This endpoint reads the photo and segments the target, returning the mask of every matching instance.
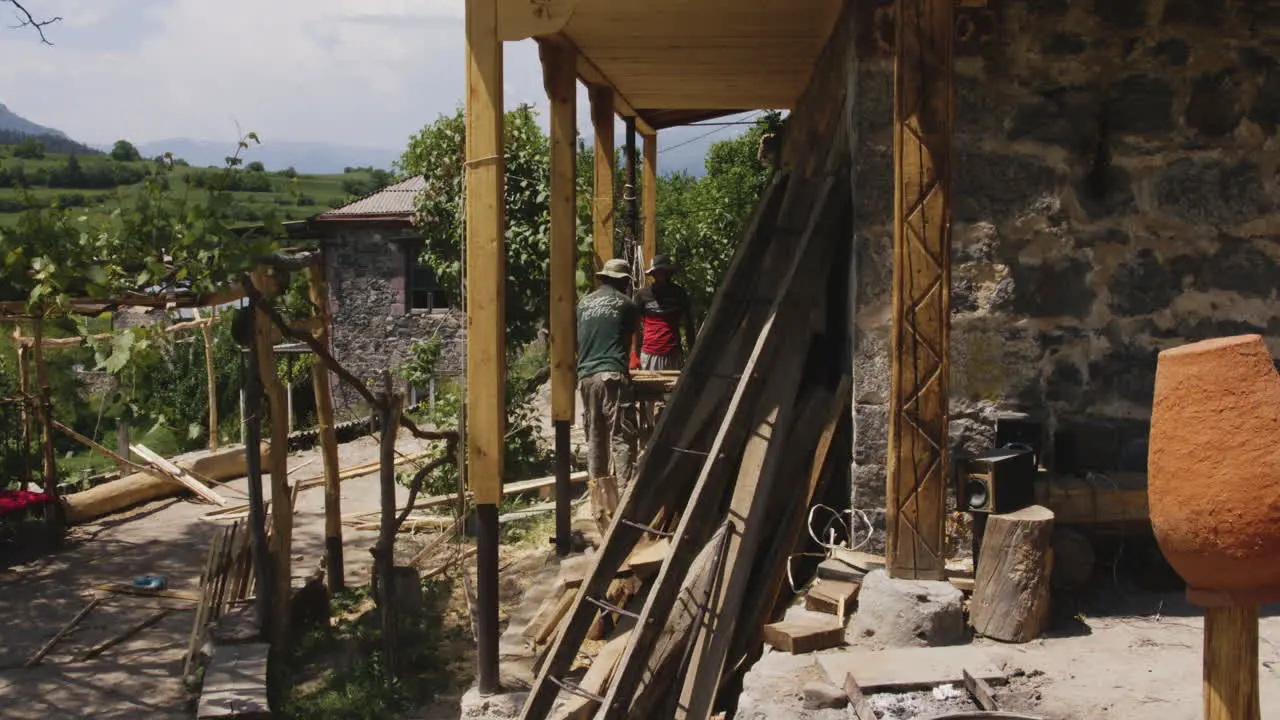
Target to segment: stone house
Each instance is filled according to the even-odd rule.
[[[396,370],[407,358],[413,343],[436,338],[443,346],[437,370],[440,376],[458,376],[465,366],[465,316],[457,309],[457,292],[441,287],[432,269],[418,261],[422,241],[412,223],[418,196],[425,186],[423,178],[413,177],[311,218],[307,234],[317,239],[324,256],[330,287],[330,309],[332,316],[332,348],[337,360],[358,377],[370,381],[386,369]],[[361,398],[350,388],[335,382],[335,405],[350,409],[360,406]],[[403,388],[412,402],[427,399],[434,390],[434,382],[430,387]]]

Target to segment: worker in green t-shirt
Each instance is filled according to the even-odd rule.
[[[606,532],[620,496],[630,482],[636,450],[636,417],[629,372],[632,338],[638,324],[639,312],[630,296],[631,272],[629,262],[612,258],[596,275],[600,282],[599,288],[582,299],[577,308],[577,379],[583,406],[583,420],[587,443],[589,490],[595,519],[602,533]]]

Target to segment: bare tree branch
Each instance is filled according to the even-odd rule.
[[[32,14],[19,0],[0,0],[0,3],[7,3],[16,8],[20,23],[13,29],[19,29],[29,27],[36,30],[43,44],[51,46],[54,44],[45,36],[44,28],[63,20],[58,16],[37,20]]]

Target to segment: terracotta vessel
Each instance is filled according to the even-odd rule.
[[[1159,354],[1149,449],[1149,507],[1155,536],[1166,558],[1187,583],[1189,600],[1202,605],[1252,605],[1280,600],[1280,376],[1260,335],[1248,335],[1204,341],[1164,351]]]

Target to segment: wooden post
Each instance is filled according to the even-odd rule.
[[[948,392],[950,300],[950,191],[953,0],[902,0],[898,3],[895,87],[895,221],[893,275],[893,335],[887,481],[887,571],[894,578],[945,580],[945,492],[948,468]]]
[[[466,417],[467,475],[480,518],[496,517],[501,495],[506,416],[505,397],[505,245],[503,131],[503,47],[499,38],[497,0],[466,0],[467,71],[466,120],[466,279],[467,339]],[[478,689],[483,695],[499,692],[498,653],[497,523],[484,522],[479,529],[477,561],[477,639]]]
[[[22,453],[21,480],[24,489],[31,481],[31,446],[34,433],[33,423],[34,413],[34,405],[32,400],[30,376],[30,358],[25,347],[18,346],[17,351],[19,390],[23,398],[20,407]]]
[[[325,506],[325,565],[328,584],[331,595],[343,589],[345,584],[341,514],[340,472],[330,373],[322,362],[313,362],[312,378],[316,404],[325,484],[324,500]],[[329,346],[332,319],[329,310],[329,294],[325,266],[321,264],[308,267],[307,272],[313,316],[317,318],[315,337],[325,347]]]
[[[211,324],[206,323],[201,325],[201,330],[205,352],[207,381],[208,415],[209,438],[208,445],[210,451],[216,451],[219,445],[218,428],[217,388],[214,355],[214,341]],[[194,316],[197,320],[201,319],[199,310],[194,310]]]
[[[602,86],[592,86],[589,90],[594,137],[593,179],[593,242],[596,255],[594,269],[599,272],[605,262],[614,258],[614,212],[615,202],[614,191],[615,169],[614,96],[611,88]]]
[[[642,134],[643,144],[642,198],[643,262],[650,265],[657,252],[656,202],[657,188],[657,134]]]
[[[398,675],[397,650],[397,620],[394,546],[397,532],[396,515],[396,452],[395,448],[400,419],[402,398],[393,391],[390,371],[384,371],[383,388],[379,396],[381,428],[380,447],[380,514],[379,537],[374,554],[378,593],[377,602],[380,609],[384,659],[391,679]]]
[[[571,545],[571,526],[569,474],[571,450],[569,432],[575,412],[576,362],[576,136],[576,51],[570,46],[543,43],[540,48],[545,84],[551,106],[550,269],[550,351],[552,394],[551,409],[555,438],[556,470],[556,545],[559,556],[568,555]]]
[[[265,311],[258,307],[254,326],[257,351],[258,372],[264,395],[268,402],[271,425],[270,453],[266,466],[271,478],[271,524],[270,547],[273,563],[271,621],[271,634],[273,649],[283,649],[287,640],[291,589],[291,545],[293,509],[287,475],[288,434],[284,391],[277,374],[273,343],[273,325]],[[264,270],[254,272],[254,284],[261,292],[268,293],[271,288]]]
[[[54,444],[52,398],[43,351],[43,321],[38,319],[33,322],[34,346],[34,356],[39,397],[37,412],[43,436],[43,482],[44,492],[52,498],[56,498],[58,480]]]
[[[636,132],[634,116],[625,116],[624,121],[624,167],[625,171],[623,192],[624,210],[624,257],[639,266],[632,268],[635,287],[640,287],[640,281],[643,277],[643,258],[637,258],[639,248],[636,247],[639,233],[637,225],[639,218],[637,203],[636,170]]]
[[[1261,720],[1259,680],[1259,611],[1257,606],[1206,607],[1204,623],[1203,679],[1204,720]]]
[[[262,386],[259,373],[257,326],[265,319],[251,307],[247,308],[249,335],[246,351],[240,354],[242,385],[241,397],[242,443],[245,446],[251,542],[255,588],[255,608],[260,632],[265,636],[269,633],[273,591],[270,553],[266,531],[265,507],[262,477],[261,429]]]

